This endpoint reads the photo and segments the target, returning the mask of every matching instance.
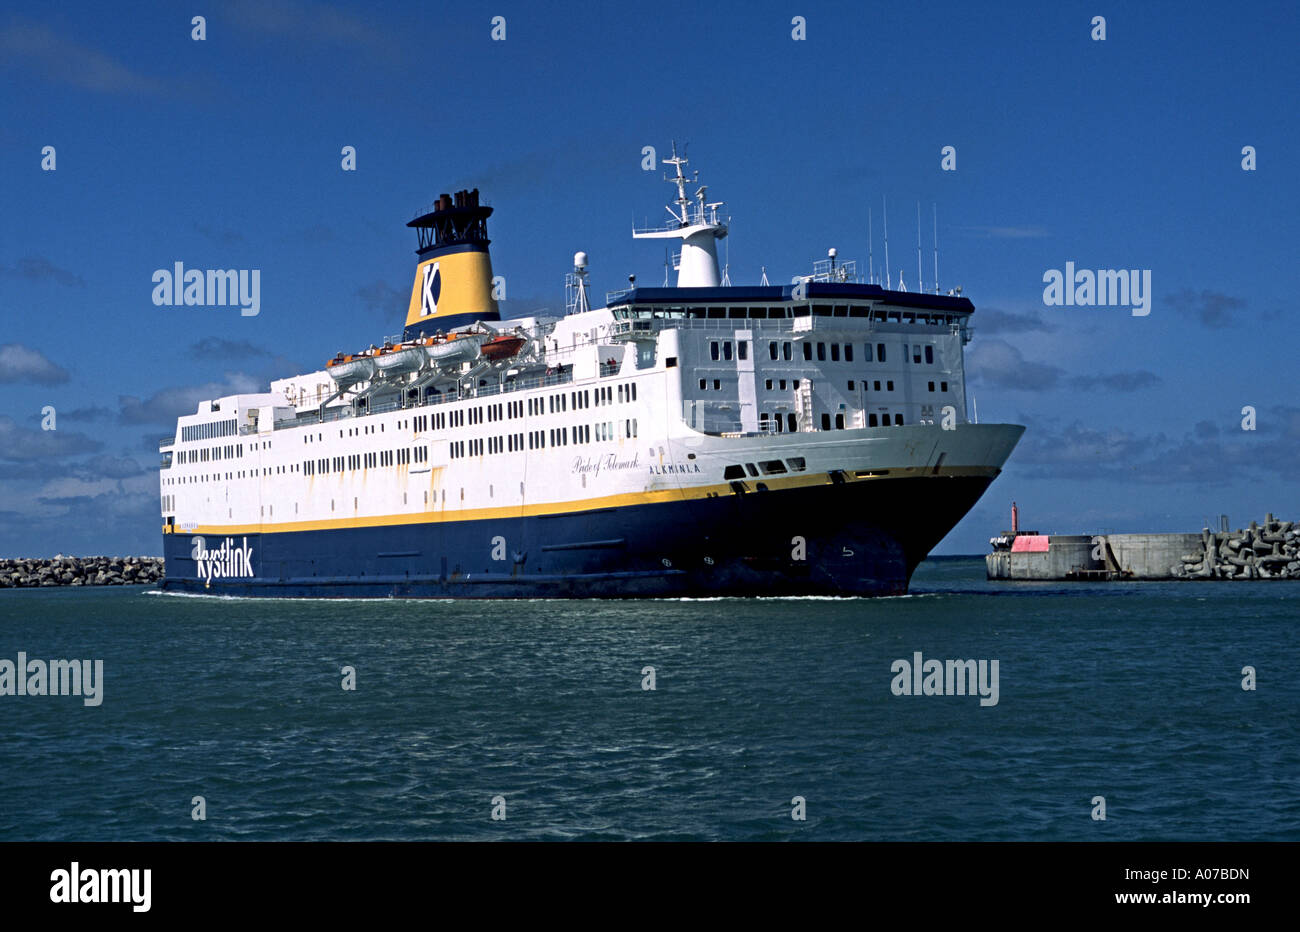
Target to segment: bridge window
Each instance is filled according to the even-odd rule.
[[[845,425],[845,421],[843,413],[837,413],[835,417],[835,425],[836,429],[844,429]]]
[[[769,354],[771,360],[778,360],[778,346],[776,341],[769,341]]]
[[[948,382],[944,381],[940,383],[941,388],[940,389],[941,391],[946,393],[948,390]]]
[[[832,343],[830,347],[832,361],[840,361],[840,345],[836,343]]]
[[[821,430],[828,431],[831,429],[830,424],[830,417],[829,413],[823,413],[821,416]]]
[[[878,417],[876,413],[871,413],[868,417],[868,426],[873,427],[878,426]]]
[[[808,342],[802,343],[803,349],[803,357],[805,361],[811,361],[812,357],[812,344]]]
[[[928,392],[935,392],[935,381],[928,381]]]
[[[724,360],[729,361],[733,358],[733,350],[731,341],[724,341],[722,344],[722,352]]]
[[[844,360],[847,362],[853,362],[853,344],[844,344]]]
[[[710,356],[712,360],[719,360],[720,356],[719,345],[717,341],[710,341]]]
[[[934,360],[933,345],[926,345],[924,349],[926,364],[933,364]]]
[[[737,342],[738,359],[745,360],[748,358],[748,341],[742,340]]]
[[[886,360],[886,349],[885,344],[879,342],[876,346],[877,361],[884,363]]]

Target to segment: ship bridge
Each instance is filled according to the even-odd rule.
[[[633,288],[609,294],[606,305],[613,318],[611,336],[624,338],[654,332],[667,327],[682,326],[677,321],[791,320],[825,318],[929,326],[958,327],[968,342],[967,320],[974,310],[972,302],[964,297],[893,291],[872,284],[811,281],[793,285],[674,288]],[[802,329],[812,329],[815,325],[808,321]]]

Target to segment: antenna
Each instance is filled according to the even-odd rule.
[[[869,207],[869,284],[875,284],[874,272],[873,243],[874,239],[872,225],[872,217],[871,210]]]
[[[940,294],[938,271],[938,256],[937,233],[937,202],[934,206],[934,277],[935,295]]]
[[[921,219],[920,210],[920,203],[918,199],[917,206],[917,258],[918,262],[917,293],[924,293],[922,273],[921,229],[920,226]]]
[[[671,263],[671,254],[670,249],[665,247],[664,274],[663,287],[669,287],[669,270]]]
[[[769,286],[769,282],[766,271],[766,266],[762,266],[762,275],[760,284],[765,287]]]
[[[882,194],[882,209],[884,229],[885,262],[886,266],[886,287],[890,289],[891,275],[888,251],[887,220],[887,205],[884,197]]]

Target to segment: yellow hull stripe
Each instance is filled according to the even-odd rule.
[[[282,533],[470,521],[509,519],[580,513],[603,509],[695,500],[733,494],[729,483],[616,494],[573,501],[462,509],[448,508],[440,503],[437,507],[414,513],[346,517],[287,522],[228,525],[201,525],[189,530],[164,526],[164,533],[214,535]],[[925,467],[884,468],[860,476],[849,470],[845,475],[846,482],[881,481],[902,478],[937,477],[994,477],[1001,471],[994,467],[941,467],[938,471]],[[819,472],[808,475],[749,477],[743,480],[753,493],[755,482],[764,482],[771,491],[832,484],[826,472]]]

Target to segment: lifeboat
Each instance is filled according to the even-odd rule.
[[[427,357],[439,366],[456,365],[476,358],[485,339],[483,334],[453,334],[442,340],[430,340],[424,347]]]
[[[517,354],[526,341],[522,338],[503,334],[483,344],[481,348],[481,354],[486,358],[493,361],[508,358]]]
[[[327,371],[336,384],[345,387],[372,379],[376,371],[376,366],[374,358],[367,354],[347,355],[340,353],[335,358],[327,361]]]
[[[393,377],[418,371],[422,366],[425,358],[423,348],[417,345],[400,344],[396,346],[386,345],[375,358],[374,362],[379,374],[385,377]]]

